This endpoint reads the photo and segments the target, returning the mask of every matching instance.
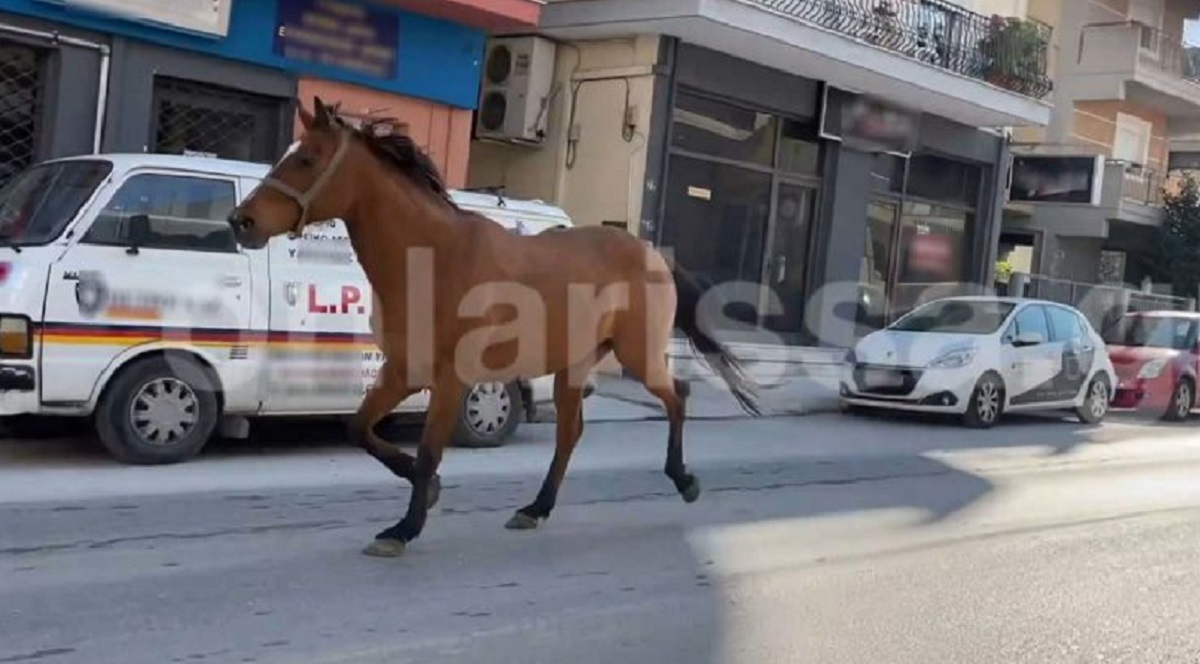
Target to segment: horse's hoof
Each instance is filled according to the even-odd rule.
[[[683,499],[687,503],[694,503],[700,497],[701,491],[699,480],[692,475],[690,484],[682,491],[680,493]]]
[[[538,519],[530,516],[521,512],[516,512],[505,525],[505,529],[516,530],[529,530],[536,529],[539,524]]]
[[[403,554],[406,548],[406,544],[403,541],[394,539],[377,539],[363,549],[362,553],[369,556],[390,558],[397,557]]]

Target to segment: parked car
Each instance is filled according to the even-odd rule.
[[[924,304],[884,328],[862,338],[846,355],[840,383],[841,401],[847,409],[864,407],[955,414],[970,428],[993,427],[1003,413],[1071,409],[1083,423],[1099,423],[1107,414],[1116,377],[1101,338],[1083,315],[1073,307],[1040,300],[979,296],[943,298]]]
[[[1173,311],[1129,312],[1104,329],[1103,336],[1118,378],[1113,407],[1150,411],[1169,421],[1180,421],[1187,418],[1195,406],[1198,368],[1200,364],[1200,313]]]
[[[76,156],[41,163],[16,176],[0,193],[0,417],[20,430],[57,416],[91,419],[102,442],[116,459],[132,463],[173,463],[196,455],[220,426],[236,431],[254,416],[351,415],[383,363],[371,322],[373,295],[341,220],[311,225],[300,237],[276,236],[262,251],[243,251],[225,220],[228,211],[262,181],[269,165],[207,158],[150,154]],[[475,385],[464,399],[455,443],[468,446],[499,446],[539,404],[552,402],[553,376],[533,380]],[[530,234],[573,225],[561,209],[534,201],[504,200],[492,193],[452,192],[457,201],[517,233]],[[428,406],[428,391],[401,402],[396,413],[422,413]]]

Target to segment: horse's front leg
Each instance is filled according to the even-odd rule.
[[[429,507],[429,489],[432,482],[437,481],[437,470],[441,461],[444,449],[450,442],[457,423],[461,402],[469,388],[456,378],[438,380],[432,391],[422,438],[413,470],[413,488],[407,513],[400,522],[376,535],[375,541],[366,547],[364,554],[391,557],[402,554],[407,543],[417,538],[424,528]]]
[[[352,441],[385,466],[395,475],[412,483],[416,491],[414,475],[415,459],[395,446],[382,439],[375,431],[375,426],[401,402],[418,391],[406,383],[404,371],[390,360],[385,360],[379,371],[375,383],[365,396],[349,426],[349,436]],[[430,493],[428,503],[430,509],[438,502],[440,494],[440,481],[435,475],[425,489]]]

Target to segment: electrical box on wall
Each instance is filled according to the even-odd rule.
[[[537,145],[544,141],[554,74],[556,46],[552,41],[538,36],[521,36],[517,37],[495,37],[488,40],[483,70],[483,77],[475,123],[475,133],[478,138]]]

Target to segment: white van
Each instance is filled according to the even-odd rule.
[[[45,161],[16,176],[0,193],[0,420],[23,426],[57,416],[90,416],[100,439],[116,459],[129,463],[167,463],[195,456],[218,429],[244,436],[249,416],[349,415],[355,411],[382,362],[369,322],[372,294],[340,221],[312,225],[301,238],[275,237],[263,251],[242,250],[224,219],[231,208],[258,185],[268,165],[199,157],[145,154],[107,154]],[[477,385],[465,398],[455,444],[467,446],[499,446],[539,404],[552,402],[553,376],[544,376],[530,382]],[[562,209],[536,202],[508,200],[493,193],[453,192],[456,200],[516,232],[531,234],[573,225]],[[403,401],[396,412],[423,412],[427,405],[427,391]]]

